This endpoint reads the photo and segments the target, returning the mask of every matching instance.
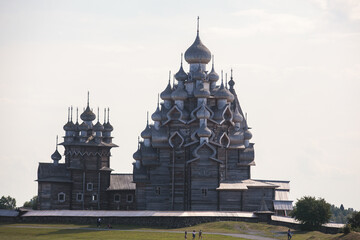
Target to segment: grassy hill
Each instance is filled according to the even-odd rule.
[[[143,239],[156,240],[160,239],[165,240],[180,239],[184,239],[184,232],[188,231],[188,239],[191,239],[191,232],[195,229],[197,233],[201,228],[204,234],[204,239],[210,239],[217,240],[237,239],[256,238],[265,240],[266,238],[279,239],[287,239],[286,233],[288,229],[286,227],[269,225],[262,223],[233,222],[227,221],[223,222],[216,222],[201,224],[192,227],[172,229],[151,228],[139,226],[134,226],[114,225],[112,229],[108,229],[104,227],[98,228],[94,225],[76,225],[70,224],[66,225],[62,224],[0,224],[0,240],[37,239],[82,239],[86,240],[105,239],[109,240],[116,239]],[[326,234],[315,231],[308,232],[302,231],[297,231],[292,229],[293,235],[292,240],[303,239],[332,239],[343,240],[360,239],[360,233],[352,233],[347,235],[339,234]]]

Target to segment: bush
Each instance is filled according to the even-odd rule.
[[[306,196],[299,199],[296,203],[295,207],[291,214],[292,217],[301,222],[303,229],[310,230],[316,230],[320,229],[321,225],[328,222],[331,216],[330,205],[324,199],[320,198],[316,201],[315,197]]]
[[[346,224],[342,230],[344,234],[349,234],[351,231],[351,226],[348,224]]]
[[[23,205],[24,208],[30,208],[34,210],[38,209],[37,208],[37,196],[34,196],[30,201],[26,201]]]
[[[360,212],[354,212],[350,218],[348,218],[348,223],[351,227],[352,230],[357,231],[359,232],[360,230]]]

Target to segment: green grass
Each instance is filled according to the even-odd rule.
[[[275,226],[261,223],[235,222],[226,221],[222,222],[215,222],[207,223],[185,228],[170,229],[150,228],[145,226],[113,225],[113,230],[99,229],[94,225],[55,224],[0,224],[0,240],[39,239],[82,239],[86,240],[107,239],[145,239],[154,240],[162,239],[166,240],[177,239],[184,239],[184,231],[188,231],[188,239],[191,239],[191,233],[194,229],[198,232],[201,229],[204,233],[204,239],[242,239],[233,237],[221,235],[215,235],[209,233],[225,233],[246,234],[281,239],[287,239],[286,233],[288,228],[280,226]],[[319,239],[343,239],[343,234],[325,234],[320,232],[314,231],[309,232],[292,230],[293,234],[292,240]]]

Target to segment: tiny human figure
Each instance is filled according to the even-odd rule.
[[[288,235],[288,240],[291,240],[292,236],[291,230],[289,229],[288,228],[287,237]]]
[[[98,218],[97,221],[97,227],[100,227],[101,225],[101,218]]]
[[[195,240],[196,236],[196,234],[195,230],[193,230],[192,235],[192,240]]]
[[[185,240],[187,239],[187,231],[185,231],[185,237],[184,235]]]
[[[202,230],[200,230],[199,233],[199,239],[202,239]]]

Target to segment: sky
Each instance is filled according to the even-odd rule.
[[[113,141],[120,147],[112,149],[111,166],[117,172],[132,173],[132,154],[137,150],[137,139],[146,124],[146,112],[154,113],[157,102],[157,94],[164,90],[168,81],[168,70],[175,74],[180,66],[180,57],[193,42],[196,35],[196,18],[200,15],[200,37],[215,57],[215,70],[229,73],[233,69],[236,91],[243,111],[247,113],[249,124],[252,128],[256,166],[252,168],[252,179],[290,180],[291,188],[290,196],[295,201],[304,196],[320,197],[332,204],[360,210],[360,12],[360,2],[356,0],[286,0],[163,1],[34,1],[0,0],[0,133],[0,195],[16,197],[18,207],[37,194],[37,168],[39,162],[51,162],[50,156],[54,152],[56,135],[64,136],[63,126],[67,121],[67,110],[70,105],[81,110],[86,106],[87,91],[90,91],[90,106],[95,109],[110,107],[110,122],[114,126]],[[59,151],[63,154],[64,148],[59,145]],[[188,72],[188,63],[183,65]],[[103,120],[103,109],[99,117]]]

